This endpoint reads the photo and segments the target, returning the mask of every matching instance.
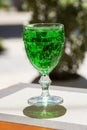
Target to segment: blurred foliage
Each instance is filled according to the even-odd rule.
[[[12,2],[14,6],[17,10],[18,11],[23,11],[24,9],[23,8],[24,0],[12,0]]]
[[[84,58],[85,54],[85,53],[87,50],[87,8],[84,8],[82,0],[62,0],[36,0],[32,1],[30,0],[26,0],[26,6],[27,10],[32,11],[32,18],[30,22],[31,23],[42,23],[40,22],[47,23],[60,23],[64,24],[65,28],[65,46],[64,50],[63,55],[59,63],[55,69],[53,70],[52,74],[57,75],[58,75],[61,77],[65,77],[67,73],[68,74],[75,74],[77,71]]]
[[[2,38],[0,38],[0,53],[1,55],[4,50],[4,48],[2,42]]]
[[[0,0],[0,8],[3,9],[9,10],[7,9],[9,9],[9,5],[4,2],[4,0]]]

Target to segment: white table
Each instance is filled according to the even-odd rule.
[[[0,91],[0,121],[14,122],[17,123],[31,125],[35,126],[39,126],[49,128],[67,130],[87,130],[87,89],[81,89],[62,87],[56,86],[52,86],[50,87],[50,91],[51,95],[57,95],[63,97],[64,101],[62,104],[67,110],[67,111],[65,114],[65,115],[55,118],[47,119],[39,119],[28,117],[23,114],[23,109],[28,106],[27,99],[33,96],[36,96],[41,93],[41,88],[36,84],[28,84],[21,83],[17,84],[8,88],[4,89]]]

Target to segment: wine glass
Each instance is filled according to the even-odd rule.
[[[58,104],[63,102],[63,98],[56,96],[51,96],[49,93],[49,86],[51,83],[51,81],[48,75],[55,67],[58,63],[60,58],[61,57],[64,46],[64,25],[59,23],[36,23],[34,24],[28,24],[24,25],[23,36],[23,38],[25,49],[27,56],[31,63],[40,73],[42,75],[39,81],[40,84],[42,88],[42,91],[41,96],[33,97],[31,97],[28,101],[29,104],[39,105],[43,106],[52,105]]]

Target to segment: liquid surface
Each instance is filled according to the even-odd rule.
[[[25,48],[28,58],[34,67],[42,74],[48,74],[54,69],[58,62],[61,56],[64,44],[64,30],[62,28],[53,26],[51,27],[29,27],[27,26],[24,28],[23,37]]]

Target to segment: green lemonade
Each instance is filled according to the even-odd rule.
[[[48,74],[54,69],[58,62],[61,56],[64,45],[64,32],[63,28],[56,26],[47,26],[43,27],[43,26],[38,27],[34,26],[34,27],[27,26],[24,28],[23,37],[24,43],[26,52],[29,59],[32,64],[40,73],[44,75],[47,74]]]

